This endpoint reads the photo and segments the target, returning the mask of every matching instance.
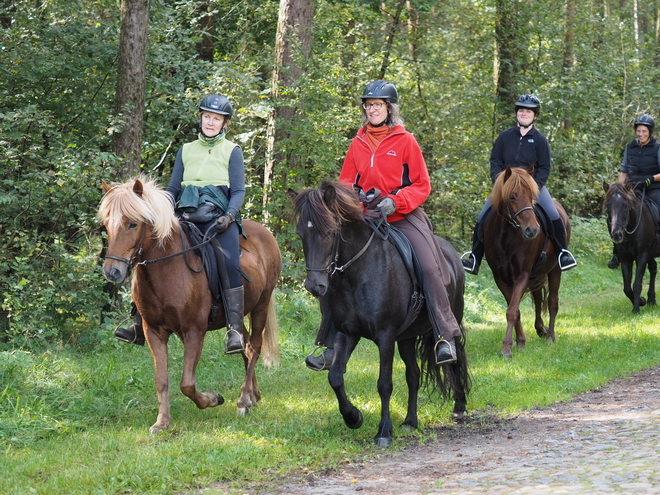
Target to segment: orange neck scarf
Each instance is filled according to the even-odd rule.
[[[366,128],[366,134],[371,145],[374,150],[378,147],[379,144],[390,131],[389,125],[383,125],[378,127],[374,127],[369,123]]]

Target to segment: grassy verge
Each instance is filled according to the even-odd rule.
[[[182,359],[181,345],[174,339],[169,347],[173,428],[154,436],[147,433],[158,411],[149,349],[113,342],[111,335],[96,352],[83,354],[62,349],[39,355],[17,352],[0,354],[0,472],[0,494],[63,494],[170,493],[205,486],[220,480],[241,482],[337,466],[347,459],[382,454],[372,443],[379,418],[380,404],[376,389],[377,357],[373,343],[360,343],[346,374],[348,393],[366,417],[362,429],[350,430],[344,426],[325,373],[309,372],[302,363],[310,348],[319,318],[316,303],[304,293],[279,293],[278,314],[282,335],[282,360],[279,369],[257,369],[263,400],[246,418],[236,415],[235,406],[243,374],[241,358],[224,355],[220,332],[209,335],[197,375],[200,388],[222,393],[228,402],[217,408],[201,411],[178,391]],[[606,269],[611,247],[602,222],[579,221],[575,223],[572,248],[581,264],[563,276],[556,344],[547,344],[534,334],[532,302],[527,298],[521,307],[528,338],[527,349],[515,349],[512,361],[499,357],[505,326],[504,303],[486,266],[478,277],[469,276],[466,297],[469,359],[474,383],[468,406],[471,411],[490,409],[505,414],[570,398],[575,394],[660,362],[658,309],[650,306],[633,316],[631,303],[623,296],[620,272]],[[441,404],[436,396],[420,396],[420,420],[423,426],[440,425],[451,421],[451,404]],[[405,418],[406,392],[402,364],[397,360],[392,411],[396,425]],[[395,437],[425,440],[433,434],[431,429],[411,433],[397,428]],[[395,440],[394,450],[405,442]]]

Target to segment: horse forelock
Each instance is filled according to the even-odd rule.
[[[503,205],[508,203],[510,198],[513,193],[527,192],[534,201],[538,197],[539,191],[538,186],[530,173],[521,168],[511,168],[511,175],[504,181],[505,173],[503,172],[499,174],[495,182],[491,195],[491,200],[496,211]]]
[[[102,200],[98,212],[98,216],[101,221],[106,222],[110,228],[117,228],[124,218],[137,222],[146,223],[152,226],[153,237],[161,244],[169,238],[177,225],[178,221],[174,214],[172,205],[166,192],[159,188],[155,180],[140,176],[125,183],[113,184],[111,189],[107,191]],[[133,191],[136,180],[142,181],[143,189],[140,196]]]
[[[627,205],[631,205],[633,201],[634,193],[631,188],[627,185],[621,184],[615,181],[608,189],[605,195],[604,202],[605,207],[607,208],[608,204],[616,198],[621,197],[626,201]]]
[[[324,235],[332,235],[337,231],[339,224],[338,220],[328,208],[323,199],[323,193],[318,189],[303,189],[297,196],[294,201],[296,212],[300,222],[307,226],[312,226],[320,233]]]

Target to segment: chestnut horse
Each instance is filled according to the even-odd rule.
[[[501,354],[508,359],[512,356],[513,332],[515,327],[517,347],[526,347],[526,338],[521,321],[519,307],[524,294],[529,290],[533,300],[536,314],[535,327],[537,334],[549,341],[555,342],[555,321],[558,310],[559,290],[561,279],[561,271],[557,258],[558,254],[553,244],[542,228],[534,208],[538,187],[528,170],[509,167],[498,175],[490,196],[494,210],[486,220],[484,234],[485,255],[498,287],[507,301],[507,327]],[[562,206],[555,200],[555,204],[566,229],[566,239],[570,240],[571,227],[568,217]],[[544,325],[542,314],[546,307],[549,311],[549,327]]]
[[[149,429],[152,433],[168,428],[171,422],[168,392],[168,339],[174,333],[182,340],[184,348],[183,372],[179,389],[201,409],[224,403],[223,397],[213,392],[197,391],[195,374],[206,332],[224,327],[226,323],[223,305],[219,303],[216,317],[209,321],[214,302],[201,257],[193,250],[184,234],[166,192],[158,187],[154,181],[139,177],[122,184],[103,185],[105,193],[97,213],[107,230],[108,246],[103,267],[104,278],[113,283],[121,283],[132,270],[132,297],[142,318],[146,340],[152,352],[155,368],[155,381],[159,405],[157,420]],[[246,373],[237,406],[239,413],[246,413],[261,397],[255,374],[255,366],[262,351],[266,365],[273,364],[278,359],[279,347],[273,292],[280,274],[281,258],[278,244],[270,231],[256,222],[245,220],[243,224],[247,238],[240,238],[241,254],[240,266],[245,278],[245,314],[249,314],[251,330],[249,337],[244,329],[247,346],[243,356]]]
[[[361,337],[372,340],[379,348],[380,368],[377,387],[381,400],[381,418],[375,440],[377,446],[386,447],[391,444],[393,428],[390,412],[395,344],[405,365],[408,394],[407,413],[403,425],[413,428],[418,427],[417,404],[420,379],[440,392],[444,399],[454,398],[454,415],[461,419],[465,413],[470,383],[463,337],[456,338],[457,362],[436,366],[432,325],[425,307],[421,306],[419,314],[411,313],[415,292],[413,282],[397,249],[377,228],[378,234],[365,220],[362,206],[353,188],[335,183],[326,182],[318,189],[306,189],[297,194],[290,190],[298,219],[296,232],[301,237],[307,269],[306,288],[316,297],[327,295],[330,301],[330,316],[337,330],[334,351],[335,355],[327,378],[335,393],[345,424],[352,429],[359,428],[363,421],[362,412],[347,398],[343,371]],[[452,311],[460,326],[464,308],[464,272],[458,254],[446,240],[435,237],[446,261],[444,268],[449,278],[447,289]],[[417,360],[418,356],[422,366],[421,374]]]

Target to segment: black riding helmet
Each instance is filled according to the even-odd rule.
[[[532,109],[537,116],[540,112],[540,107],[541,103],[539,99],[535,95],[531,94],[521,94],[515,103],[515,108],[516,112],[521,108],[525,108]]]
[[[229,100],[224,96],[217,94],[212,94],[203,98],[202,102],[200,103],[199,110],[200,112],[205,111],[211,112],[223,115],[230,119],[233,113],[233,109]]]
[[[653,132],[654,128],[654,120],[650,115],[646,114],[642,114],[637,117],[634,123],[634,129],[636,129],[638,125],[643,125],[647,127],[651,133]]]
[[[363,94],[361,97],[362,100],[373,98],[382,99],[389,103],[398,103],[398,93],[396,87],[391,83],[381,80],[375,80],[367,85],[364,90]]]

